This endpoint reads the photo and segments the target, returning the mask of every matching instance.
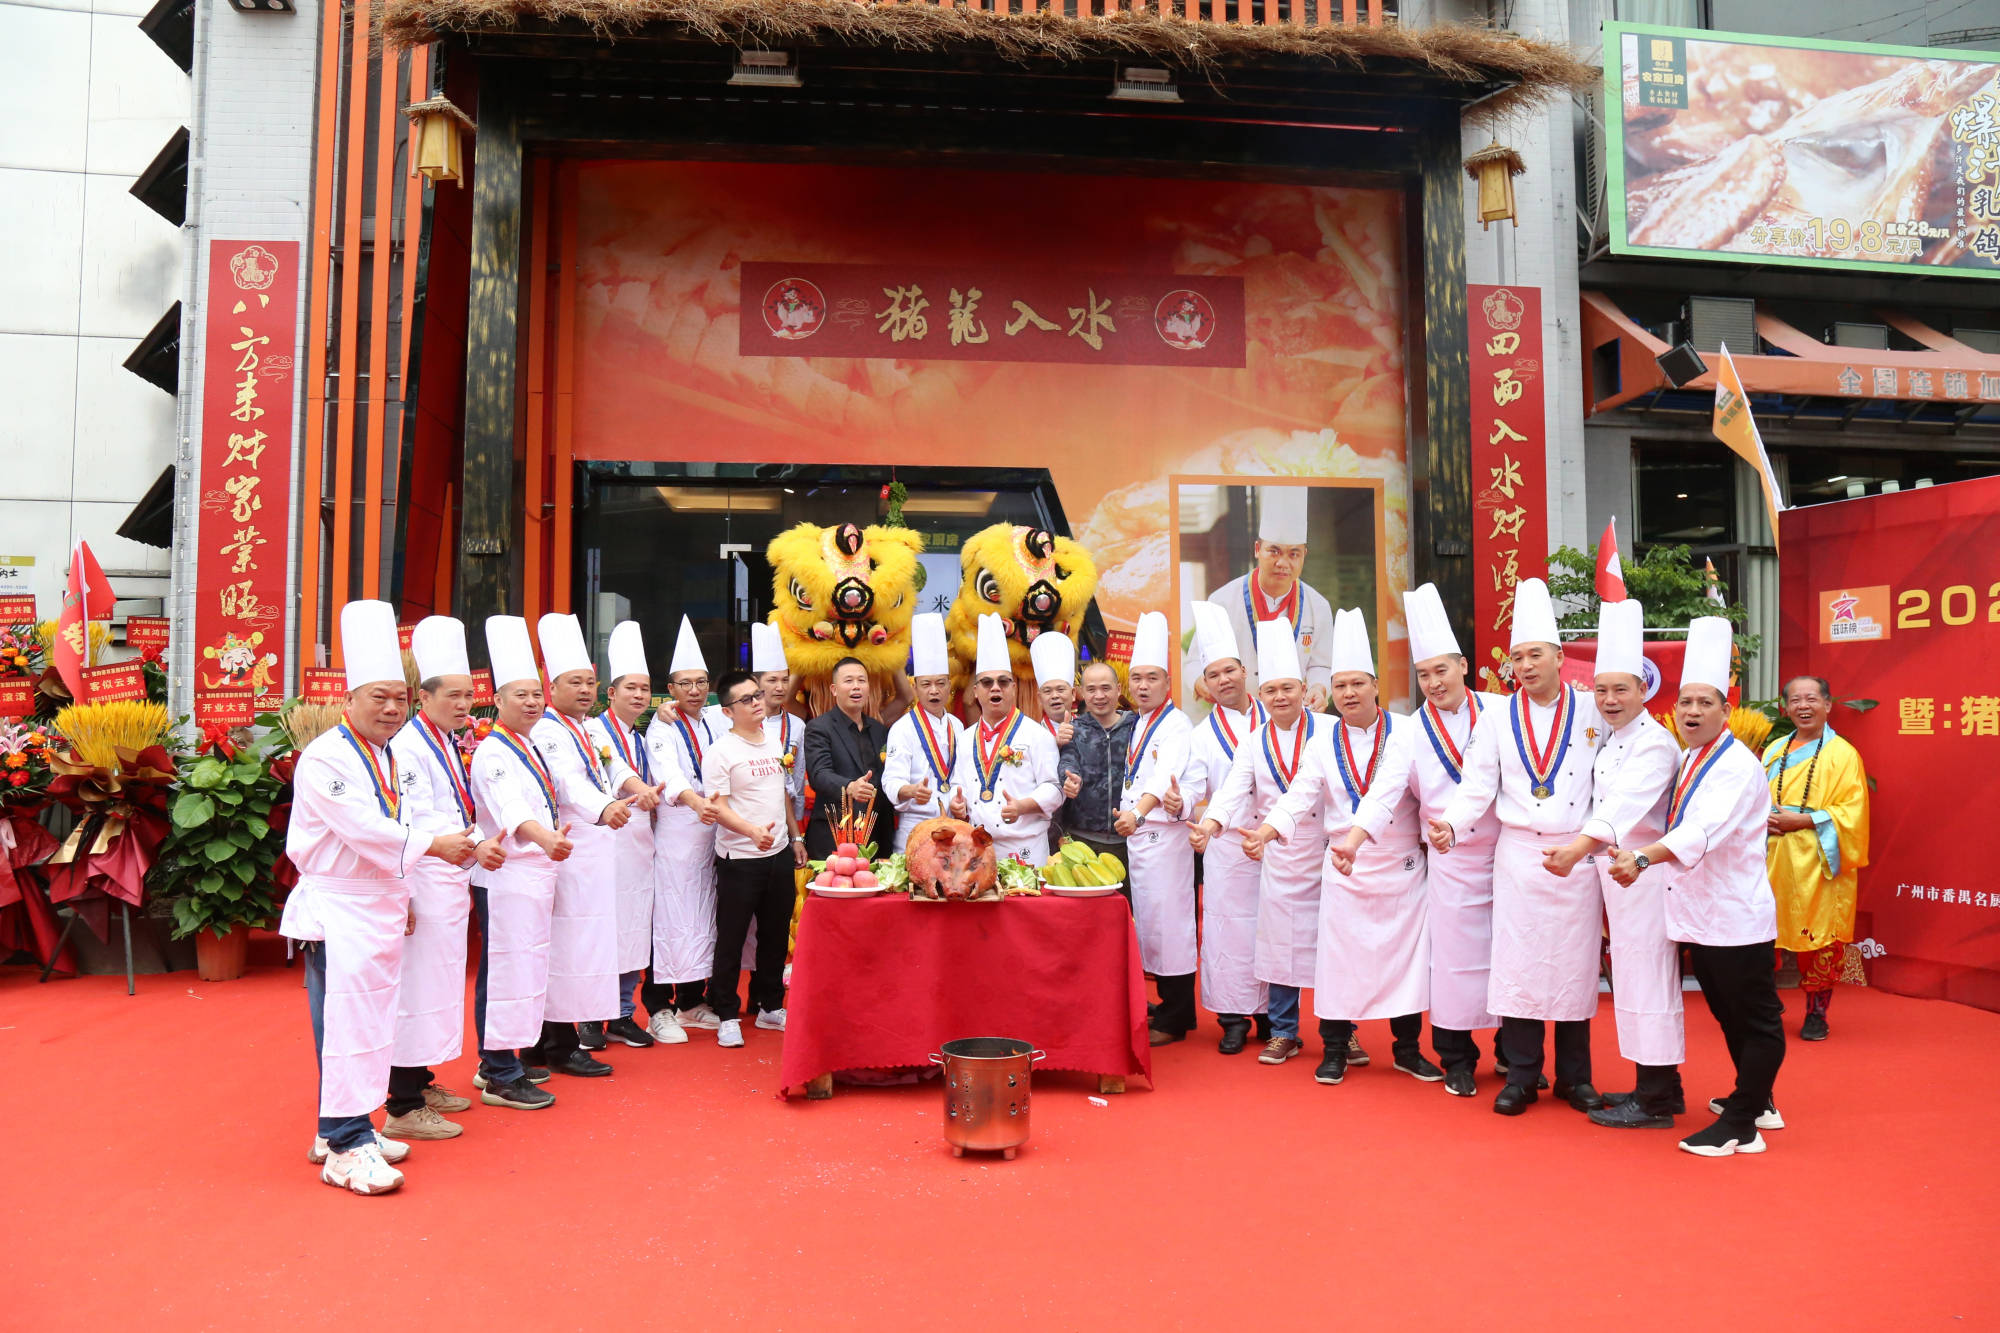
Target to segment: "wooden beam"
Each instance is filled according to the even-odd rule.
[[[509,612],[516,418],[516,380],[523,199],[523,160],[517,108],[503,72],[489,67],[482,78],[476,120],[466,367],[461,543],[454,601],[455,614],[469,622]]]
[[[1429,134],[1418,144],[1419,172],[1408,262],[1413,297],[1406,335],[1411,353],[1423,367],[1423,376],[1409,378],[1410,461],[1413,583],[1435,582],[1451,622],[1465,635],[1473,630],[1472,490],[1467,289],[1461,150],[1457,115],[1433,116]]]

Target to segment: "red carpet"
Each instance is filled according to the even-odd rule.
[[[401,1193],[373,1200],[324,1187],[304,1158],[312,1127],[313,1068],[300,974],[265,966],[238,983],[200,984],[190,972],[142,978],[136,999],[113,977],[35,984],[32,969],[0,969],[0,1029],[10,1126],[0,1229],[0,1328],[533,1327],[775,1328],[1244,1328],[1987,1329],[2000,1328],[1994,1182],[2000,1175],[2000,1015],[1867,991],[1840,991],[1827,1044],[1790,1046],[1777,1097],[1789,1124],[1762,1157],[1707,1161],[1676,1152],[1669,1132],[1605,1131],[1546,1098],[1517,1121],[1492,1115],[1490,1065],[1476,1100],[1458,1100],[1388,1069],[1386,1023],[1362,1026],[1377,1063],[1332,1089],[1312,1084],[1307,1057],[1278,1070],[1214,1053],[1212,1029],[1157,1056],[1159,1085],[1091,1106],[1083,1078],[1038,1079],[1033,1138],[1016,1161],[953,1159],[940,1139],[938,1086],[840,1092],[825,1104],[775,1099],[778,1034],[751,1031],[745,1051],[721,1051],[705,1036],[684,1047],[613,1051],[614,1078],[552,1082],[560,1104],[537,1114],[474,1106],[460,1140],[414,1146]],[[1689,1101],[1724,1090],[1725,1055],[1699,996],[1689,995]],[[1601,1086],[1630,1086],[1605,1004],[1596,1031]],[[441,1080],[470,1092],[469,1060]]]

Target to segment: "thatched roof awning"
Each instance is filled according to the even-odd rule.
[[[1563,46],[1460,24],[1410,28],[1395,24],[1258,25],[1198,22],[1146,9],[1078,19],[1052,11],[1016,14],[927,3],[882,3],[878,0],[389,0],[383,34],[391,42],[413,46],[443,35],[570,31],[604,40],[642,36],[693,38],[727,46],[772,47],[806,43],[914,51],[980,50],[1021,65],[1106,58],[1153,63],[1198,72],[1275,60],[1325,68],[1329,74],[1421,76],[1461,87],[1468,100],[1504,88],[1477,107],[1479,119],[1493,119],[1542,98],[1598,85],[1600,73]]]

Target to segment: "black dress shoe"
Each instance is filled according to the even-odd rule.
[[[1343,1081],[1347,1062],[1344,1050],[1340,1051],[1329,1051],[1315,1070],[1314,1077],[1316,1082],[1328,1085],[1338,1085]]]
[[[655,1039],[631,1017],[623,1017],[604,1024],[604,1032],[607,1037],[618,1040],[626,1045],[637,1048],[645,1048],[655,1045]]]
[[[1498,1093],[1493,1104],[1494,1111],[1498,1114],[1510,1116],[1517,1116],[1522,1114],[1528,1106],[1538,1100],[1537,1090],[1524,1088],[1509,1083]]]
[[[1604,1099],[1587,1080],[1573,1085],[1558,1079],[1553,1089],[1553,1096],[1559,1100],[1565,1100],[1576,1110],[1586,1113],[1604,1106]]]
[[[1428,1059],[1419,1054],[1412,1057],[1395,1056],[1393,1063],[1394,1068],[1424,1082],[1441,1082],[1445,1077],[1444,1071]]]
[[[1222,1030],[1223,1034],[1218,1044],[1218,1052],[1227,1055],[1241,1054],[1246,1048],[1250,1024],[1246,1022],[1234,1022],[1224,1024]]]
[[[1616,1092],[1601,1094],[1604,1107],[1612,1108],[1634,1100],[1637,1092]],[[1686,1110],[1684,1094],[1674,1096],[1670,1106],[1662,1113],[1675,1115],[1684,1114]]]
[[[612,1075],[613,1067],[596,1059],[583,1050],[571,1050],[561,1059],[552,1063],[551,1068],[558,1072],[580,1077],[602,1077]]]
[[[1634,1100],[1626,1099],[1615,1105],[1605,1105],[1590,1111],[1588,1115],[1593,1124],[1612,1128],[1671,1129],[1675,1123],[1672,1115],[1650,1112]]]
[[[593,1051],[606,1049],[605,1024],[601,1022],[580,1022],[576,1026],[579,1045],[582,1049]]]
[[[1459,1066],[1444,1072],[1444,1082],[1446,1091],[1454,1096],[1470,1098],[1475,1095],[1475,1081],[1474,1070],[1467,1066]]]

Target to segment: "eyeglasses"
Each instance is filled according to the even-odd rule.
[[[724,704],[724,708],[734,708],[758,701],[762,697],[758,691],[748,695],[739,697]]]

